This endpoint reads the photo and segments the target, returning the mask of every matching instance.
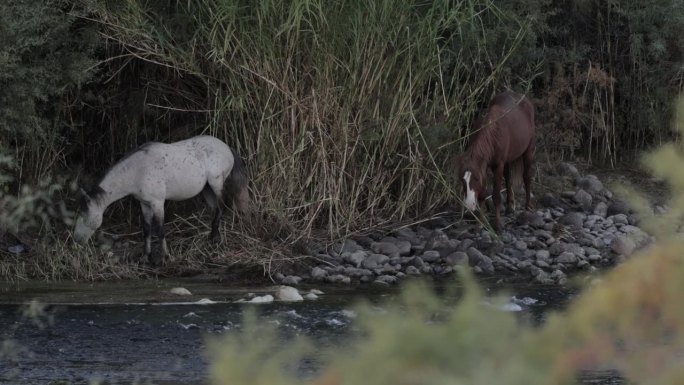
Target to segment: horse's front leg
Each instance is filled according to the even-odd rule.
[[[504,171],[504,164],[500,163],[493,167],[493,177],[494,181],[493,186],[493,194],[492,194],[494,206],[495,213],[494,230],[498,233],[501,228],[501,188]]]
[[[167,243],[165,238],[164,221],[164,201],[156,202],[151,205],[152,210],[153,214],[153,227],[159,238],[160,244],[160,258],[155,258],[153,265],[160,265],[170,259],[170,255],[168,250]]]
[[[141,202],[142,220],[143,235],[144,247],[144,251],[141,263],[148,263],[152,260],[150,260],[152,248],[152,235],[151,233],[152,223],[154,215],[151,206],[145,202]]]

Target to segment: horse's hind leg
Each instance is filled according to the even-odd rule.
[[[209,207],[213,212],[213,216],[211,224],[211,230],[209,238],[212,242],[216,243],[220,242],[220,234],[219,229],[222,216],[222,208],[221,203],[219,198],[221,195],[220,189],[218,193],[214,190],[214,188],[207,184],[202,191],[202,194]]]
[[[161,257],[162,261],[170,260],[170,255],[168,250],[167,243],[165,238],[164,221],[164,201],[159,202],[155,202],[151,204],[151,208],[154,215],[153,222],[153,227],[155,231],[156,231],[160,241]],[[160,264],[158,259],[154,261],[155,266],[156,265]]]
[[[534,153],[535,149],[534,142],[532,142],[523,155],[523,178],[526,196],[526,209],[531,210],[533,209],[533,205],[531,199],[531,186],[532,172]]]
[[[504,167],[504,175],[506,191],[506,214],[509,215],[513,213],[515,209],[514,192],[512,188],[510,164],[506,163]]]
[[[501,187],[504,171],[504,164],[500,163],[493,167],[494,186],[493,193],[493,198],[495,214],[494,230],[498,233],[501,228]]]

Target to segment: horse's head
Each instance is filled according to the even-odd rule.
[[[104,210],[98,201],[99,197],[95,196],[98,192],[89,194],[85,190],[81,189],[80,191],[82,196],[79,212],[77,217],[73,235],[75,241],[81,243],[86,242],[100,226],[102,222]]]
[[[475,211],[478,207],[478,203],[484,198],[485,190],[485,176],[481,166],[465,160],[462,157],[459,161],[459,179],[461,182],[463,195],[462,196],[463,202],[466,208],[471,211]]]

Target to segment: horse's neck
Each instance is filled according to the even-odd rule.
[[[488,119],[490,118],[486,116],[483,120],[483,124],[479,125],[477,134],[476,135],[466,152],[468,153],[469,157],[479,164],[486,164],[491,161],[499,147],[497,141],[495,124]]]
[[[99,186],[104,192],[104,193],[100,202],[104,209],[114,202],[125,197],[126,196],[132,194],[134,187],[133,178],[128,175],[129,173],[122,171],[125,169],[120,165],[116,165],[102,180],[99,184]]]

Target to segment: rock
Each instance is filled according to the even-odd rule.
[[[359,267],[367,257],[367,252],[362,250],[361,250],[351,253],[345,253],[342,255],[342,259],[347,262],[357,267]]]
[[[409,265],[415,267],[419,269],[421,269],[425,266],[425,262],[424,261],[421,257],[417,256],[413,258],[412,259],[409,263]]]
[[[403,228],[397,229],[394,233],[398,238],[406,240],[411,240],[416,239],[418,238],[418,234],[410,228],[409,227],[405,227]]]
[[[311,292],[304,295],[303,298],[307,300],[314,300],[318,299],[318,295],[316,295],[316,294]]]
[[[601,193],[604,188],[602,183],[596,176],[592,175],[588,175],[585,177],[576,178],[575,183],[576,185],[587,192],[593,196],[597,194]]]
[[[539,250],[537,250],[535,254],[535,259],[540,260],[547,261],[547,263],[550,259],[550,254],[549,250],[543,249]]]
[[[302,279],[302,278],[298,276],[294,276],[290,275],[283,278],[281,281],[282,284],[285,285],[295,286],[299,284]]]
[[[471,265],[476,267],[484,273],[490,274],[494,272],[494,266],[492,260],[488,257],[483,254],[478,250],[472,247],[468,249],[467,254],[469,258],[469,262]]]
[[[527,249],[527,243],[523,241],[516,241],[514,245],[516,249],[522,251]]]
[[[558,283],[562,285],[566,283],[567,279],[566,275],[560,270],[554,270],[551,274],[549,278],[550,278]]]
[[[371,244],[376,241],[374,239],[368,236],[355,236],[355,241],[360,245],[365,248],[369,248]]]
[[[548,269],[550,266],[548,262],[544,260],[536,260],[535,263],[537,266],[543,269]]]
[[[445,263],[449,266],[454,266],[459,264],[462,263],[468,259],[468,255],[464,252],[460,251],[455,251],[447,256],[445,259]]]
[[[567,176],[572,177],[574,178],[579,176],[579,172],[577,168],[573,164],[566,162],[560,162],[556,167],[556,172],[561,176]]]
[[[189,296],[193,294],[187,289],[182,287],[176,287],[169,290],[170,295],[171,294],[181,296]]]
[[[636,247],[635,243],[632,239],[628,237],[623,235],[619,235],[613,239],[611,243],[611,247],[612,251],[619,255],[629,256],[633,253]]]
[[[337,274],[335,275],[329,276],[326,278],[328,282],[333,283],[338,283],[349,284],[351,281],[350,277],[341,274]]]
[[[604,202],[600,202],[595,205],[595,206],[593,210],[593,214],[604,218],[607,216],[608,208],[607,204]]]
[[[384,254],[371,254],[362,262],[362,266],[367,269],[376,269],[388,262],[390,258]]]
[[[554,280],[550,278],[549,274],[539,269],[539,273],[536,275],[534,275],[535,281],[536,281],[541,284],[544,284],[549,285],[554,283]]]
[[[580,260],[577,264],[577,268],[585,270],[589,268],[591,266],[590,263],[584,260]]]
[[[592,203],[592,195],[582,189],[578,189],[580,190],[577,190],[573,197],[574,201],[577,203],[586,210],[587,210],[591,207]]]
[[[350,277],[357,277],[372,276],[373,272],[372,271],[368,269],[352,267],[349,267],[345,269],[344,274]]]
[[[430,251],[425,251],[422,255],[422,257],[423,261],[431,263],[438,261],[440,257],[440,253],[438,251],[434,250],[428,250]]]
[[[577,256],[571,252],[565,252],[561,253],[557,258],[556,256],[556,261],[557,263],[570,264],[575,264],[579,261],[578,260]]]
[[[548,250],[550,254],[555,256],[559,255],[563,252],[565,252],[565,244],[559,241],[557,241],[550,246]]]
[[[628,223],[628,218],[626,214],[622,213],[620,214],[616,214],[611,217],[610,217],[616,225],[627,225]]]
[[[319,267],[314,267],[313,269],[312,267],[311,275],[312,279],[317,280],[323,280],[328,275],[327,271]]]
[[[393,243],[387,242],[374,242],[370,247],[373,252],[377,254],[383,254],[390,257],[399,256],[400,252],[398,246]]]
[[[414,266],[408,266],[406,269],[406,274],[409,275],[420,275],[421,273],[419,269]]]
[[[412,250],[412,244],[410,241],[404,240],[400,240],[395,243],[401,256],[405,256],[410,254]]]
[[[346,252],[351,253],[358,251],[363,249],[363,247],[358,244],[355,240],[350,239],[346,239],[341,244],[339,253],[341,254]]]
[[[396,276],[386,275],[380,275],[382,276],[378,276],[374,282],[375,283],[379,283],[388,285],[396,283],[398,280]]]
[[[578,212],[571,212],[562,216],[558,219],[558,223],[574,228],[576,230],[582,229],[584,224],[585,214]]]
[[[575,243],[568,243],[564,245],[564,251],[570,252],[576,255],[577,256],[581,256],[585,254],[585,250],[579,244]]]
[[[261,296],[256,296],[249,300],[245,302],[249,303],[257,304],[264,303],[270,303],[274,301],[274,297],[272,295],[268,294],[267,295]]]
[[[296,288],[289,286],[282,285],[277,289],[275,297],[280,301],[287,302],[293,302],[302,301],[303,297],[301,296]]]
[[[543,227],[545,223],[543,217],[536,212],[525,211],[521,211],[516,218],[516,223],[520,226],[528,225],[535,228],[539,228]]]
[[[615,201],[611,202],[607,209],[607,214],[608,216],[612,216],[618,214],[629,214],[630,209],[626,202],[619,200],[613,200]]]
[[[458,251],[466,252],[474,243],[474,241],[473,240],[469,238],[464,238],[466,239],[462,239],[459,246],[457,250]]]
[[[541,198],[537,201],[541,207],[554,208],[560,206],[561,204],[560,200],[553,194],[548,192],[543,194]]]

